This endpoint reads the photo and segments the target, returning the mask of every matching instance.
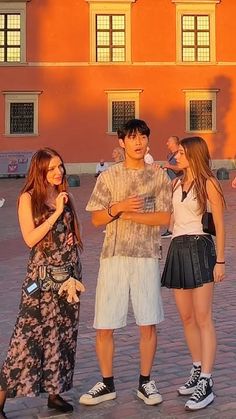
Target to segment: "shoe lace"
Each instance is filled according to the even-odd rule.
[[[96,383],[94,387],[91,390],[90,389],[88,393],[93,396],[94,395],[96,395],[102,390],[106,387],[104,383],[100,382],[99,382],[97,383]]]
[[[197,385],[196,389],[191,397],[191,400],[196,401],[197,401],[204,395],[206,395],[206,390],[208,383],[207,379],[204,379],[204,378],[200,380],[199,381]]]
[[[199,378],[200,374],[200,368],[195,368],[193,367],[191,371],[191,374],[188,380],[185,384],[187,386],[192,384]]]
[[[156,387],[155,381],[153,380],[152,380],[148,382],[143,384],[142,386],[144,389],[147,395],[149,395],[157,393],[158,391]]]

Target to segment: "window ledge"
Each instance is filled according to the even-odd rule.
[[[40,135],[38,134],[2,134],[4,138],[5,137],[13,138],[20,137],[18,138],[27,137],[37,137]]]

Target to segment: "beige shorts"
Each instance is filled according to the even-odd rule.
[[[94,328],[99,329],[114,329],[126,326],[129,301],[130,296],[137,325],[141,326],[148,325],[158,324],[164,319],[160,286],[160,272],[158,259],[148,258],[139,258],[120,256],[116,256],[109,258],[101,259],[96,292]]]

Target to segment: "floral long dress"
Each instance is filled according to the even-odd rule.
[[[37,396],[41,392],[46,392],[50,394],[57,394],[69,390],[72,386],[77,338],[79,315],[79,303],[73,304],[67,302],[65,295],[59,296],[57,291],[53,290],[45,291],[40,290],[29,296],[23,290],[34,280],[38,280],[39,267],[52,265],[59,267],[69,263],[73,266],[74,276],[81,280],[81,266],[77,245],[69,246],[66,242],[73,221],[71,209],[65,206],[64,211],[55,223],[51,231],[52,240],[48,240],[48,245],[41,250],[42,246],[37,245],[31,249],[27,270],[27,274],[23,284],[19,311],[6,359],[0,373],[0,390],[7,390],[7,397],[26,396]]]

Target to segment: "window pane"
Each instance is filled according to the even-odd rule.
[[[104,46],[108,45],[109,47],[110,41],[110,33],[108,32],[97,32],[97,45],[100,46]]]
[[[193,48],[183,48],[183,61],[195,61],[195,49]]]
[[[20,29],[20,14],[10,15],[11,14],[7,15],[7,28],[10,29]]]
[[[112,132],[116,132],[119,127],[120,127],[129,120],[135,118],[135,101],[113,101],[112,104]]]
[[[97,18],[97,29],[109,29],[110,27],[110,16],[106,15],[107,16],[102,15],[98,15],[96,16]]]
[[[0,48],[0,62],[4,62],[4,49],[2,48]]]
[[[183,30],[193,30],[194,28],[194,16],[183,16]]]
[[[125,49],[123,48],[113,48],[112,51],[112,61],[119,62],[125,61]]]
[[[197,30],[209,30],[209,16],[197,16]]]
[[[15,134],[34,133],[34,103],[11,103],[10,106],[10,132],[11,134]]]
[[[125,33],[123,32],[113,32],[112,35],[112,45],[118,45],[120,46],[125,44]]]
[[[4,20],[5,16],[4,14],[0,14],[0,29],[4,29],[4,22],[5,18]]]
[[[125,16],[123,15],[118,15],[120,16],[115,15],[113,16],[112,17],[112,27],[113,31],[115,29],[125,29]]]
[[[14,32],[7,32],[7,45],[20,45],[20,34],[19,30],[18,32],[12,31]]]
[[[198,61],[209,61],[210,59],[210,53],[209,48],[198,48],[197,53],[197,57]]]
[[[7,48],[7,61],[11,62],[20,61],[20,48]]]
[[[110,61],[110,49],[108,48],[97,48],[97,61],[104,62]]]
[[[0,31],[0,45],[4,45],[4,32]]]
[[[198,45],[204,45],[209,46],[209,32],[198,32],[197,37],[197,41]]]
[[[184,32],[183,35],[183,45],[194,46],[194,32]]]
[[[190,130],[195,131],[208,130],[212,130],[212,101],[210,100],[190,100]]]

